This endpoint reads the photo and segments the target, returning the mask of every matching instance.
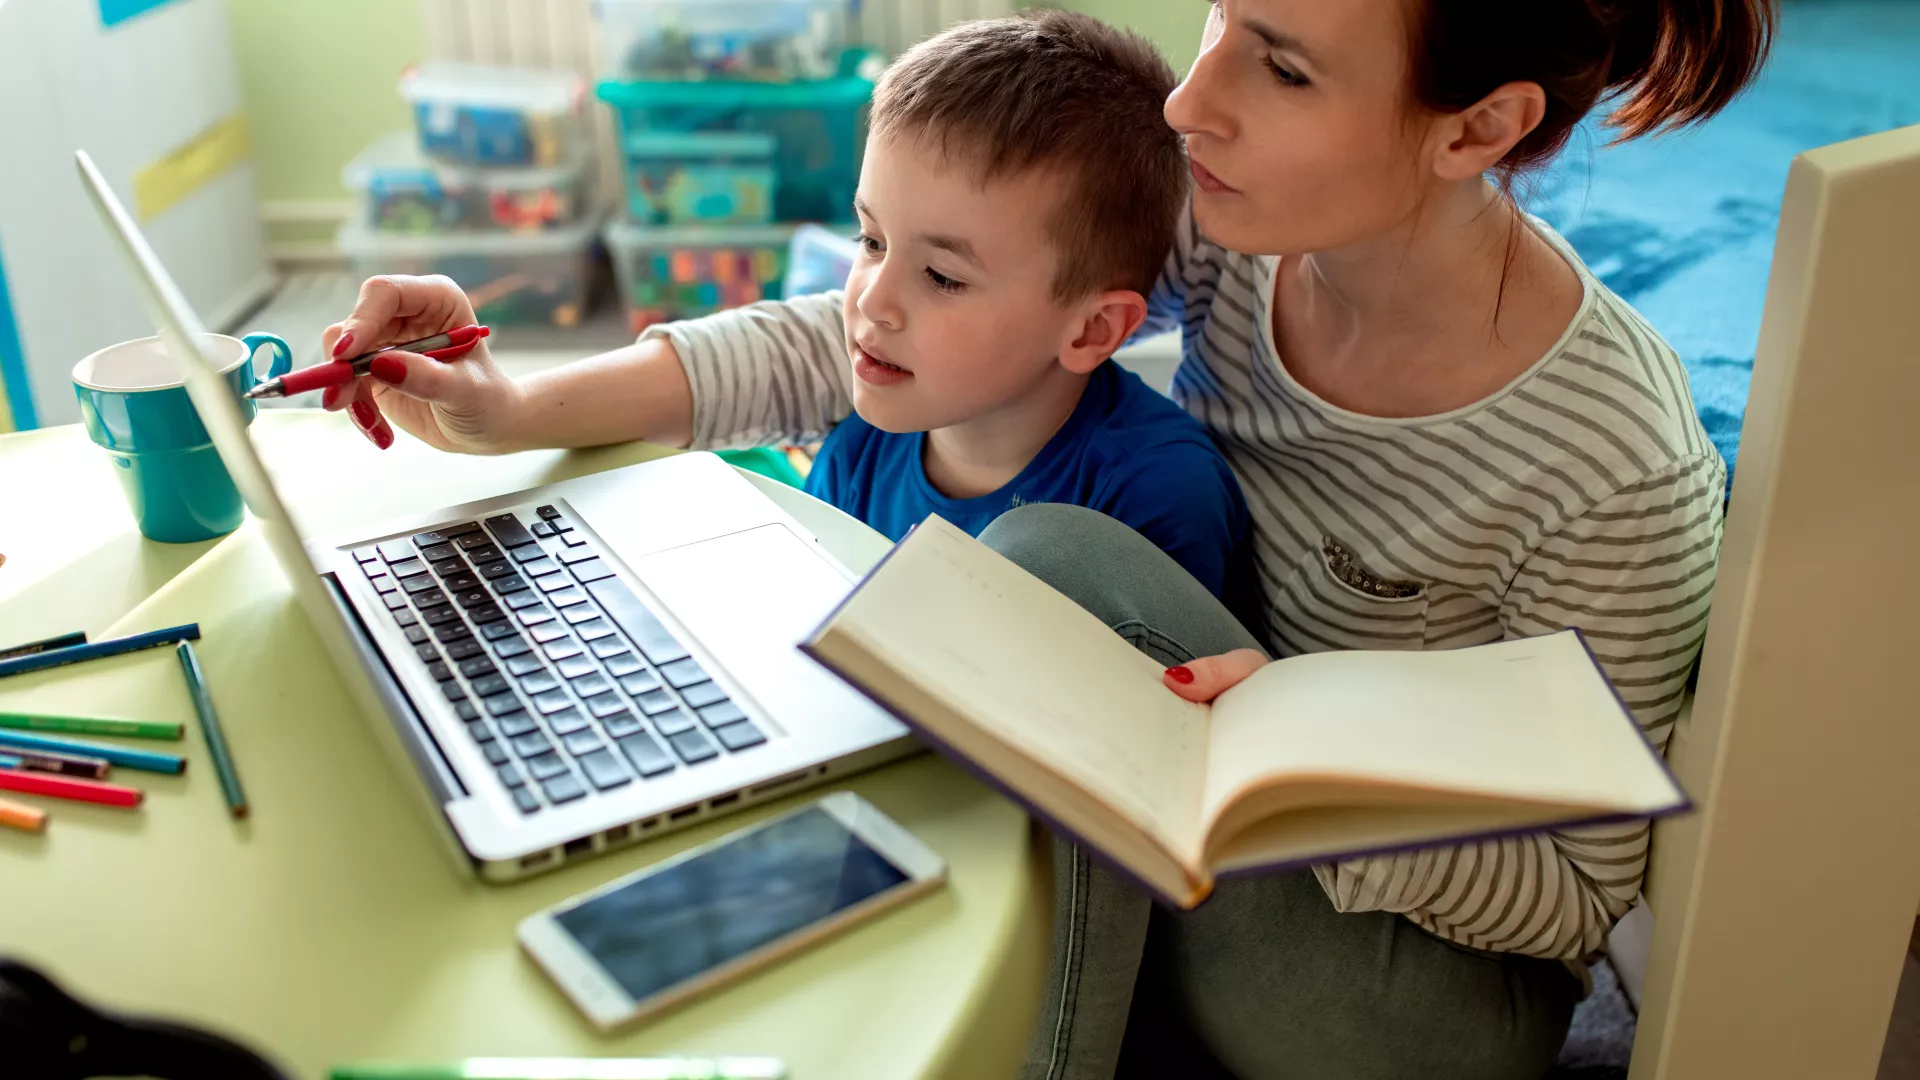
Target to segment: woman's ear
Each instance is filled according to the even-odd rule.
[[[1077,374],[1089,374],[1122,346],[1144,322],[1146,315],[1146,301],[1140,293],[1129,290],[1113,290],[1091,297],[1079,306],[1080,319],[1067,330],[1069,337],[1062,345],[1059,356],[1062,366]]]
[[[1484,174],[1498,163],[1541,122],[1545,111],[1545,93],[1536,82],[1511,82],[1496,88],[1479,101],[1444,120],[1439,133],[1442,140],[1434,161],[1435,171],[1443,180],[1465,180]]]

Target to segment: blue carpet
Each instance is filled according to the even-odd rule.
[[[1789,160],[1804,150],[1920,122],[1920,3],[1915,0],[1789,0],[1771,62],[1753,88],[1710,122],[1679,134],[1608,146],[1608,131],[1589,121],[1554,165],[1522,186],[1522,202],[1566,236],[1601,280],[1645,315],[1685,361],[1702,421],[1731,468],[1735,462]]]

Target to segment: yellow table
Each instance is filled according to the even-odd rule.
[[[339,1061],[372,1058],[431,1060],[487,1055],[625,1056],[667,1052],[771,1054],[786,1058],[796,1080],[1010,1076],[1025,1048],[1043,980],[1049,894],[1023,813],[943,761],[924,754],[848,782],[947,858],[951,882],[944,890],[623,1036],[599,1037],[516,949],[512,927],[525,914],[809,797],[758,808],[512,886],[484,886],[455,875],[347,698],[253,524],[219,542],[173,547],[139,540],[104,456],[74,427],[0,438],[0,643],[79,629],[106,636],[198,620],[203,661],[254,809],[240,824],[228,818],[170,649],[0,681],[0,705],[185,721],[190,769],[180,779],[118,772],[149,792],[145,809],[131,812],[43,800],[55,817],[44,837],[0,831],[0,951],[37,963],[100,1004],[194,1020],[239,1036],[310,1079]],[[308,529],[348,527],[405,509],[459,502],[644,460],[662,451],[644,446],[478,459],[441,455],[409,440],[381,455],[337,416],[267,410],[255,424],[264,455]],[[870,564],[885,542],[834,510],[769,482],[768,488],[850,565]]]

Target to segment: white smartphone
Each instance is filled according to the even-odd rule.
[[[838,792],[777,818],[731,834],[531,916],[518,926],[522,946],[600,1030],[608,1030],[663,1010],[822,939],[854,923],[937,887],[946,878],[943,860],[901,826],[852,792]]]

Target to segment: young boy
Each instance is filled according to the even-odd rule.
[[[1007,509],[1033,502],[1074,503],[1104,512],[1144,534],[1218,595],[1248,517],[1234,477],[1199,423],[1108,358],[1142,325],[1149,293],[1170,250],[1189,181],[1181,141],[1160,115],[1175,78],[1148,43],[1082,15],[1045,11],[960,25],[906,52],[878,85],[856,204],[862,251],[844,292],[773,303],[650,329],[634,348],[513,383],[491,378],[482,352],[444,372],[472,364],[481,399],[454,405],[428,386],[443,373],[412,361],[379,400],[411,431],[450,449],[491,450],[645,437],[705,447],[828,435],[806,487],[895,540],[933,512],[976,534]],[[433,321],[413,282],[383,287],[374,279],[344,330],[394,340]],[[379,443],[382,424],[368,405],[355,419]]]

